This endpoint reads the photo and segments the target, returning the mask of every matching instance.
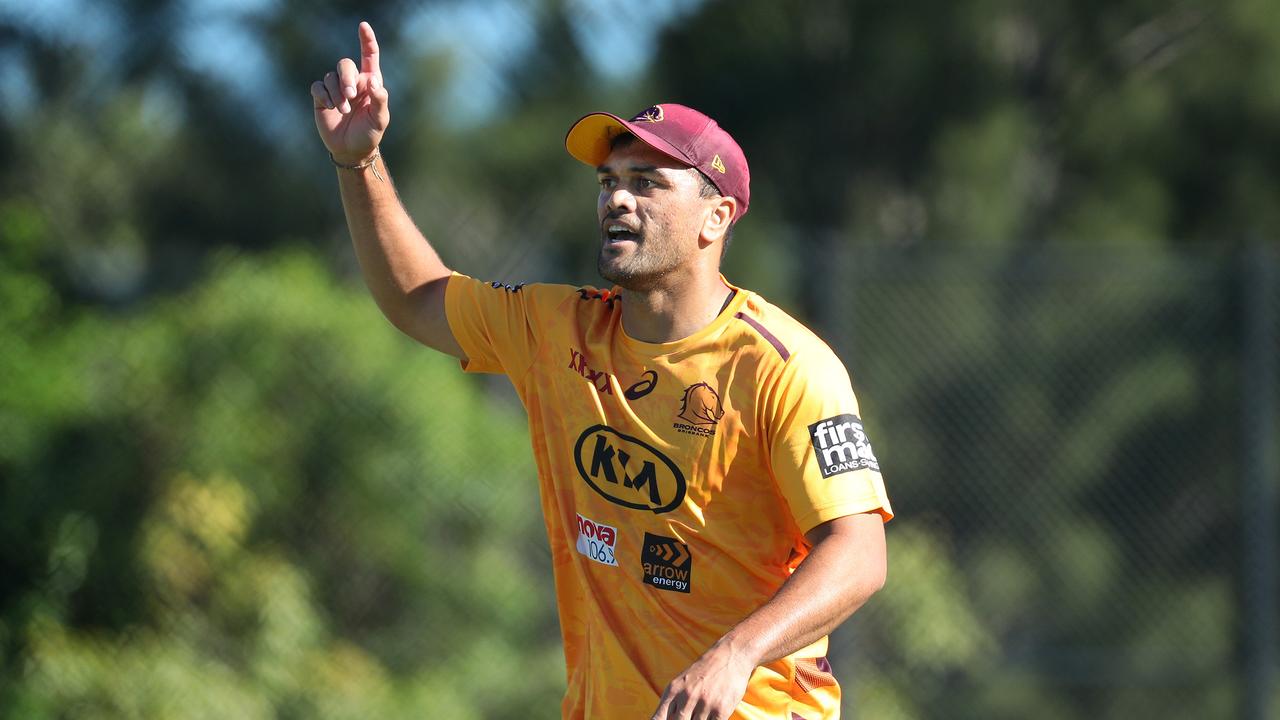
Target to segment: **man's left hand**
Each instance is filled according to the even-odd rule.
[[[755,662],[745,654],[727,645],[717,644],[669,683],[651,720],[727,720],[744,696],[748,682],[755,668]]]

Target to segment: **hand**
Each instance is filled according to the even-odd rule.
[[[687,669],[669,683],[651,720],[727,720],[741,701],[756,664],[744,654],[719,643],[697,660]]]
[[[367,22],[361,22],[359,28],[361,51],[361,64],[359,72],[351,59],[343,58],[337,64],[336,70],[326,74],[323,80],[314,82],[311,87],[316,127],[324,144],[338,162],[358,164],[374,154],[389,123],[388,93],[384,86],[379,63],[379,49],[373,29]]]

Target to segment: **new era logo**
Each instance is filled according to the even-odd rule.
[[[842,414],[814,423],[808,427],[815,456],[820,466],[823,479],[837,474],[867,468],[879,472],[879,467],[860,419],[853,414]]]

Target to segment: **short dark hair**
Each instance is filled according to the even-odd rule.
[[[720,191],[707,175],[697,168],[691,167],[697,174],[701,182],[699,196],[703,198],[710,198],[723,196]],[[633,133],[624,132],[617,135],[610,140],[610,151],[629,146],[638,139]],[[721,258],[723,258],[732,239],[733,233],[733,224],[726,231],[723,242]]]

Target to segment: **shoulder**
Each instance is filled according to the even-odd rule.
[[[786,369],[788,374],[827,373],[835,370],[844,371],[844,365],[827,343],[806,325],[756,293],[748,293],[747,299],[735,316],[743,325],[742,331],[752,334],[762,346],[769,348],[773,357],[773,364]]]
[[[559,301],[567,299],[576,293],[577,288],[570,285],[551,283],[508,282],[498,280],[490,281],[477,281],[476,282],[482,288],[526,300],[553,301]]]
[[[586,299],[599,299],[603,293],[605,299],[609,298],[609,291],[601,291],[589,286],[578,286],[566,284],[514,282],[498,280],[482,280],[455,272],[450,279],[447,292],[480,301],[521,304],[538,308],[555,308],[571,302]]]

